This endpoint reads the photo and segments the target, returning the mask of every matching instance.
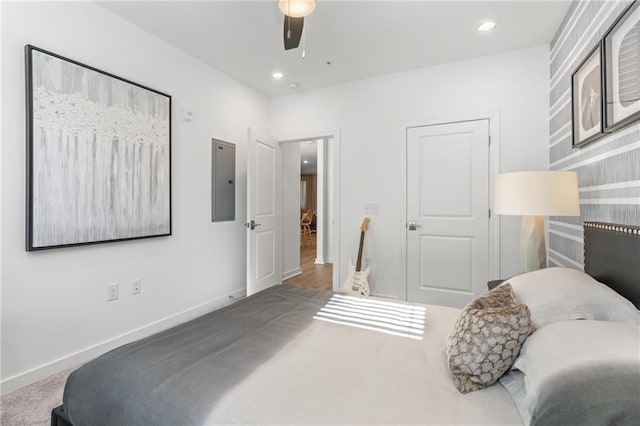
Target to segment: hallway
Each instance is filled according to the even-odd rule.
[[[313,288],[327,290],[332,290],[332,278],[333,268],[332,264],[327,264],[319,265],[315,264],[316,250],[316,235],[314,232],[311,244],[304,244],[301,246],[300,259],[302,273],[283,281],[283,284],[300,287]]]

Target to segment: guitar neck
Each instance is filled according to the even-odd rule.
[[[360,272],[362,268],[362,258],[364,241],[365,233],[366,232],[362,231],[361,232],[359,247],[357,258],[356,269],[357,272]]]

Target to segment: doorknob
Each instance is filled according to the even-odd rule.
[[[254,220],[250,220],[252,221],[245,223],[245,227],[251,230],[253,230],[257,227],[262,225],[258,223],[257,224]]]
[[[407,223],[408,229],[408,230],[413,231],[417,230],[416,229],[421,227],[422,225],[417,224],[415,221],[410,221]]]

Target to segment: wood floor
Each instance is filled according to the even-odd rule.
[[[332,275],[333,269],[332,264],[327,264],[319,265],[315,264],[316,252],[316,236],[313,234],[311,243],[302,244],[300,256],[302,274],[293,277],[283,281],[283,284],[295,286],[328,290],[332,290]]]

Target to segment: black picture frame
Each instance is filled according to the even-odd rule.
[[[623,118],[616,120],[614,116],[612,95],[614,91],[613,84],[613,68],[614,64],[613,55],[613,48],[611,44],[611,40],[614,35],[631,15],[637,11],[640,6],[640,1],[635,0],[624,10],[607,31],[604,36],[602,41],[603,81],[603,123],[605,132],[612,132],[628,125],[636,121],[640,120],[640,108],[635,112]],[[637,46],[638,50],[637,54],[640,55],[640,46]],[[640,80],[639,80],[637,90],[640,90]]]
[[[602,110],[603,106],[603,83],[602,66],[603,62],[602,51],[602,43],[600,42],[592,48],[581,62],[576,68],[571,75],[571,107],[572,139],[572,147],[577,148],[582,147],[595,141],[601,138],[605,135]],[[599,109],[599,127],[598,132],[583,139],[579,139],[579,130],[578,128],[580,121],[579,115],[582,111],[580,107],[576,104],[580,98],[577,92],[583,88],[578,86],[578,79],[585,66],[591,62],[595,57],[598,60],[600,69],[597,80],[600,92],[598,102],[596,103]]]
[[[171,134],[171,96],[118,76],[32,45],[25,45],[26,106],[26,251],[34,251],[167,236],[172,235]]]

